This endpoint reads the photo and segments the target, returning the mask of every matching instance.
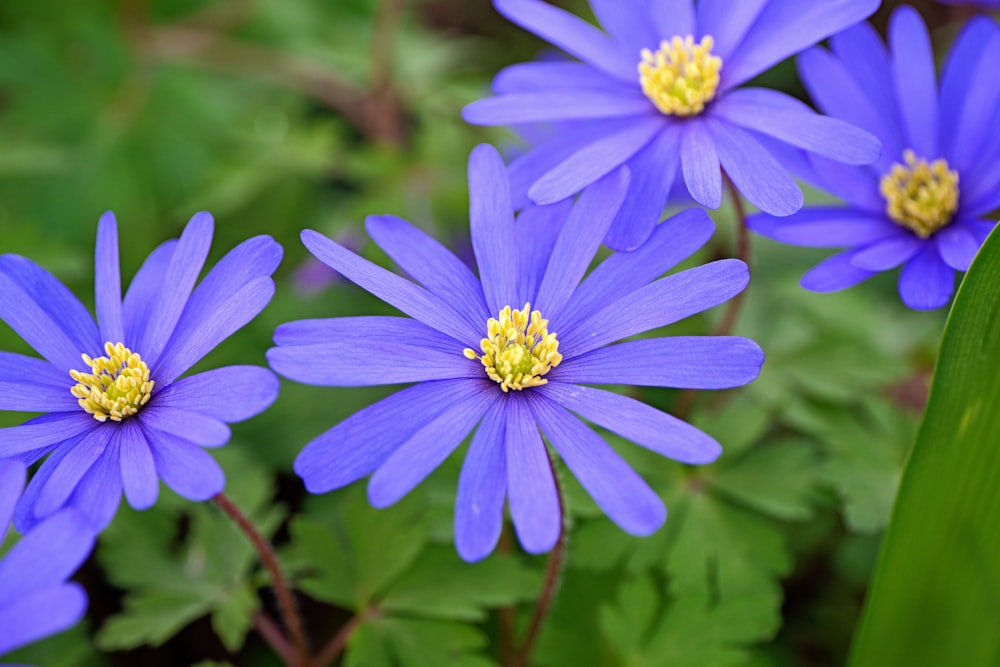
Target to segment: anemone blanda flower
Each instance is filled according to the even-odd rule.
[[[494,0],[499,13],[577,58],[580,62],[537,62],[515,65],[500,72],[492,85],[497,96],[472,103],[462,111],[467,122],[484,125],[552,124],[550,138],[511,163],[511,181],[517,209],[530,199],[542,205],[562,200],[625,163],[633,175],[628,197],[605,242],[615,249],[633,249],[646,239],[659,219],[676,176],[680,173],[692,197],[701,204],[716,209],[721,203],[721,167],[747,199],[763,210],[776,215],[789,215],[802,207],[803,195],[792,177],[772,154],[771,144],[788,144],[850,164],[868,164],[878,156],[879,144],[873,136],[840,120],[822,117],[794,98],[771,89],[737,87],[782,60],[871,15],[879,0],[702,0],[695,5],[692,0],[591,0],[591,5],[608,34],[562,10],[537,0]]]
[[[919,14],[910,7],[899,7],[890,18],[888,50],[871,25],[861,24],[831,38],[832,52],[818,48],[803,53],[798,62],[802,79],[817,105],[832,116],[844,118],[878,135],[886,148],[881,158],[870,167],[846,167],[813,157],[801,157],[798,173],[843,200],[847,207],[811,207],[785,219],[759,214],[748,221],[752,229],[776,240],[804,246],[849,248],[820,263],[802,277],[801,285],[822,293],[847,288],[902,264],[898,286],[903,303],[914,309],[934,309],[945,305],[952,295],[955,271],[965,271],[996,221],[981,219],[1000,205],[1000,90],[996,69],[1000,59],[1000,28],[991,19],[979,18],[967,23],[951,50],[938,83],[930,40]]]
[[[48,518],[23,537],[0,561],[0,657],[16,649],[75,625],[83,616],[87,603],[86,595],[80,585],[67,581],[86,558],[93,546],[95,534],[86,519],[74,509],[66,509]],[[16,503],[24,486],[25,471],[21,461],[9,459],[0,462],[0,544],[9,526]]]
[[[420,286],[362,259],[315,231],[303,231],[303,243],[318,259],[410,317],[353,317],[293,322],[279,326],[268,359],[278,373],[308,384],[342,386],[417,383],[359,412],[307,444],[294,465],[309,491],[321,494],[371,474],[367,497],[376,508],[391,505],[413,489],[477,427],[460,476],[455,518],[455,543],[462,558],[475,561],[491,552],[500,534],[505,498],[521,543],[530,552],[544,552],[555,544],[561,528],[557,492],[540,428],[568,467],[606,513],[626,531],[645,536],[660,527],[667,513],[660,499],[600,436],[574,414],[668,457],[693,464],[713,461],[722,449],[713,439],[685,422],[628,397],[583,385],[624,384],[710,389],[740,386],[756,378],[764,356],[755,342],[739,337],[671,337],[609,344],[676,321],[722,303],[746,287],[748,268],[739,260],[724,260],[656,279],[706,242],[714,228],[704,211],[687,211],[660,225],[639,251],[611,256],[580,283],[627,191],[627,169],[617,170],[585,189],[575,206],[566,203],[526,209],[515,222],[504,164],[492,146],[479,146],[469,161],[471,238],[480,278],[437,242],[398,217],[369,217],[366,227],[375,242]]]
[[[278,381],[268,369],[254,366],[229,366],[178,379],[207,353],[261,312],[275,291],[270,276],[280,261],[282,248],[267,235],[249,239],[224,256],[195,289],[211,243],[214,222],[208,213],[195,214],[179,238],[159,245],[140,268],[123,299],[121,295],[117,227],[113,214],[107,212],[98,223],[95,281],[97,322],[65,286],[31,260],[17,255],[0,255],[0,317],[45,359],[0,351],[0,392],[5,410],[48,413],[17,426],[0,429],[0,458],[18,457],[28,464],[48,455],[30,482],[16,509],[15,523],[22,532],[63,507],[75,506],[99,529],[112,519],[123,493],[134,508],[147,509],[157,499],[159,479],[186,499],[204,500],[223,490],[224,476],[216,461],[201,448],[223,446],[231,436],[227,423],[246,419],[265,409],[277,397]]]

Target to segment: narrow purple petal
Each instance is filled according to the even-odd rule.
[[[893,155],[901,154],[905,143],[898,118],[899,114],[894,92],[892,69],[888,51],[878,31],[869,23],[859,23],[831,37],[830,44],[833,52],[851,78],[854,85],[859,87],[867,105],[871,105],[879,122],[878,126],[870,126],[865,128],[876,133],[886,145],[884,152],[889,151]],[[831,81],[829,85],[835,87],[837,82]]]
[[[533,306],[549,319],[556,318],[583,277],[623,201],[628,189],[629,175],[627,169],[623,168],[604,177],[584,190],[567,219],[555,244]]]
[[[552,204],[573,195],[621,165],[650,142],[665,125],[661,117],[646,117],[638,120],[622,131],[586,145],[539,179],[529,190],[529,197],[537,204]]]
[[[489,407],[502,397],[498,387],[479,385],[472,391],[464,395],[443,413],[414,433],[391,454],[378,468],[372,476],[368,486],[368,497],[371,504],[378,508],[388,507],[401,499],[421,482],[455,450],[478,423]]]
[[[155,395],[155,403],[160,406],[191,412],[197,412],[229,423],[242,421],[258,414],[274,402],[279,393],[279,381],[269,369],[255,366],[227,366],[190,376],[173,383]]]
[[[729,62],[724,64],[721,73],[721,87],[725,90],[745,81],[792,55],[870,16],[879,7],[879,0],[842,0],[834,3],[829,0],[771,0],[740,44],[730,56]]]
[[[622,384],[699,389],[721,389],[742,386],[756,379],[764,359],[763,352],[756,343],[746,338],[722,336],[705,336],[685,337],[680,336],[638,340],[605,347],[564,362],[549,372],[550,381],[577,384]]]
[[[518,216],[515,223],[515,236],[518,240],[520,265],[518,271],[518,294],[512,303],[522,304],[534,301],[543,278],[555,243],[573,207],[573,200],[567,199],[558,203],[545,206],[530,205]]]
[[[41,492],[54,471],[58,468],[68,452],[72,451],[73,445],[83,439],[86,435],[80,435],[63,442],[60,446],[39,450],[43,452],[51,452],[34,473],[15,507],[14,520],[14,526],[21,534],[28,534],[40,521],[34,511]]]
[[[875,275],[877,272],[862,269],[853,265],[852,260],[856,250],[849,250],[832,256],[824,260],[804,274],[800,281],[800,285],[805,289],[817,292],[833,292],[842,290],[860,283]]]
[[[456,549],[463,559],[470,562],[481,560],[491,553],[499,540],[503,525],[503,506],[506,495],[507,476],[504,443],[506,401],[495,401],[488,409],[470,444],[461,472],[455,504],[454,530]]]
[[[519,541],[526,551],[535,554],[549,551],[556,544],[562,529],[562,511],[548,454],[526,401],[519,396],[510,396],[507,402],[507,417],[505,446],[507,465],[507,481],[510,512]]]
[[[568,360],[613,342],[676,322],[720,304],[744,290],[750,278],[746,263],[735,259],[724,259],[700,266],[660,279],[616,301],[572,329],[564,332],[560,337],[560,353]]]
[[[904,232],[858,249],[851,259],[852,265],[868,271],[885,271],[896,267],[913,257],[926,242],[912,234]]]
[[[790,173],[748,132],[727,122],[707,119],[722,168],[744,196],[764,212],[779,216],[789,215],[799,210],[804,202],[804,196]]]
[[[154,458],[140,426],[135,419],[124,420],[119,430],[120,473],[125,497],[134,509],[145,510],[155,504],[159,490],[159,483]]]
[[[813,182],[823,190],[840,199],[851,207],[881,217],[886,209],[886,202],[879,189],[881,174],[875,167],[863,169],[848,165],[813,154],[808,154],[807,160],[816,178]],[[787,161],[782,160],[786,166],[790,166]]]
[[[941,259],[949,266],[958,271],[967,271],[980,248],[980,243],[969,229],[962,225],[954,223],[934,234],[934,239]]]
[[[557,88],[602,90],[618,93],[631,94],[636,90],[633,82],[626,83],[608,75],[584,63],[567,61],[542,61],[516,64],[503,69],[493,78],[492,89],[496,95],[548,90]]]
[[[634,80],[637,60],[633,62],[622,56],[617,46],[597,29],[568,12],[536,0],[493,0],[498,12],[516,24],[569,53],[616,77],[626,80]]]
[[[15,427],[0,428],[0,458],[6,458],[59,443],[99,427],[102,424],[80,409],[69,412],[52,413],[35,418]]]
[[[81,481],[72,495],[68,504],[83,513],[95,530],[101,531],[110,524],[121,502],[122,492],[122,477],[120,459],[120,442],[114,438],[105,452]]]
[[[423,346],[419,340],[412,344],[367,342],[362,350],[355,342],[344,342],[271,348],[267,353],[268,364],[278,373],[298,382],[322,386],[367,386],[447,379],[480,377],[483,372],[480,362],[466,358],[460,345],[456,344],[452,352],[448,353]],[[480,350],[477,344],[473,350]]]
[[[749,130],[757,131],[803,149],[847,164],[858,165],[870,164],[880,156],[881,144],[875,136],[864,130],[838,119],[819,115],[802,102],[780,92],[762,88],[746,88],[730,92],[711,107],[711,114],[729,121]]]
[[[4,631],[0,636],[0,655],[66,629],[74,625],[83,617],[87,604],[87,598],[81,586],[72,583],[52,587],[24,597],[11,604],[0,608],[0,627],[4,627]]]
[[[704,122],[687,122],[681,141],[681,168],[688,191],[697,202],[709,208],[718,208],[721,204],[721,176],[719,159],[713,139]]]
[[[656,26],[652,23],[648,0],[589,0],[590,5],[599,23],[615,38],[624,56],[635,56],[638,63],[638,53],[641,48],[650,48],[655,50],[659,46],[660,39]]]
[[[312,230],[304,230],[301,234],[303,243],[315,257],[364,289],[408,315],[458,340],[473,344],[479,341],[483,334],[478,330],[472,329],[452,307],[422,288],[360,257],[319,233]]]
[[[169,487],[180,496],[195,501],[204,501],[221,492],[225,485],[224,473],[212,456],[196,445],[179,438],[150,429],[143,428],[144,435],[152,450],[158,474]]]
[[[82,366],[81,353],[95,354],[102,346],[96,324],[76,297],[52,275],[28,259],[14,255],[2,255],[0,259],[0,318],[24,340],[57,367],[66,371]]]
[[[652,15],[654,25],[660,38],[668,40],[675,36],[685,36],[689,34],[695,36],[697,32],[697,24],[693,0],[658,0],[651,3],[649,8]]]
[[[752,230],[769,238],[786,243],[810,247],[842,247],[864,245],[900,234],[899,226],[887,221],[883,216],[876,216],[842,207],[811,207],[788,217],[774,217],[764,214],[751,215],[746,222]]]
[[[34,516],[41,518],[49,515],[61,508],[67,501],[81,480],[104,453],[117,430],[117,425],[109,423],[91,431],[78,443],[61,446],[70,449],[43,486],[34,507]]]
[[[729,0],[700,0],[697,7],[697,22],[700,35],[711,35],[714,41],[713,53],[722,58],[725,65],[730,55],[742,40],[769,0],[743,0],[736,2]]]
[[[631,534],[645,536],[657,530],[666,519],[666,509],[660,499],[637,473],[596,433],[556,403],[536,394],[531,396],[530,404],[532,411],[549,440],[569,468],[599,506],[615,523]]]
[[[21,539],[0,561],[0,608],[6,607],[10,602],[35,592],[61,584],[73,575],[90,553],[95,541],[95,533],[83,515],[71,508],[49,517]]]
[[[404,220],[393,216],[369,216],[366,220],[366,229],[371,237],[408,275],[447,303],[461,303],[460,313],[470,320],[470,326],[480,326],[490,316],[479,280],[462,261],[435,239]]]
[[[463,395],[481,385],[494,384],[486,380],[452,380],[422,383],[402,390],[356,413],[308,443],[295,460],[294,470],[303,480],[308,491],[312,493],[324,493],[346,485],[371,473],[387,459],[389,455],[411,436],[449,408]]]
[[[32,412],[58,412],[78,409],[77,400],[69,391],[73,383],[68,374],[58,369],[52,364],[40,359],[0,351],[0,403],[4,410]]]
[[[926,244],[922,251],[905,264],[900,273],[898,286],[900,295],[904,303],[909,307],[916,310],[931,310],[945,306],[950,299],[954,288],[954,270],[940,258],[934,244]]]
[[[990,39],[981,44],[981,57],[974,64],[967,61],[966,66],[975,70],[971,85],[954,99],[946,98],[943,90],[941,100],[946,101],[941,110],[943,116],[947,107],[960,105],[960,114],[953,121],[954,127],[950,128],[943,122],[939,125],[942,134],[950,129],[955,133],[951,145],[942,141],[943,153],[948,156],[950,166],[962,172],[974,167],[983,154],[983,141],[992,141],[996,145],[995,130],[997,121],[1000,116],[1000,86],[984,84],[995,76],[997,64],[1000,60],[1000,31],[994,31]]]
[[[505,167],[499,153],[492,146],[484,144],[476,147],[471,154],[468,163],[468,175],[470,202],[470,233],[487,307],[491,314],[499,312],[517,291],[517,276],[516,245],[514,235],[514,218],[509,185]]]
[[[160,294],[163,288],[163,279],[178,243],[177,239],[170,239],[153,250],[133,278],[125,295],[122,306],[126,346],[135,349],[140,341],[145,339],[150,318],[157,305]]]
[[[695,465],[710,463],[721,455],[722,448],[717,441],[699,429],[669,414],[626,396],[590,387],[553,382],[539,388],[539,392],[580,416],[658,454],[685,463]]]
[[[394,316],[356,316],[354,317],[324,318],[294,321],[280,324],[275,331],[274,340],[279,347],[305,346],[321,344],[350,343],[361,346],[371,343],[415,344],[445,353],[452,353],[461,346],[455,339],[410,318]],[[478,326],[483,326],[484,319]]]
[[[665,207],[679,167],[679,146],[682,128],[677,124],[669,124],[647,145],[627,162],[631,175],[628,193],[605,239],[605,243],[610,248],[621,251],[630,251],[639,248],[649,237],[660,219]]]
[[[230,429],[226,423],[213,417],[197,412],[161,405],[154,399],[138,413],[136,417],[142,425],[144,431],[154,430],[179,437],[203,447],[218,447],[227,443],[231,435]]]
[[[968,115],[976,119],[986,109],[978,108],[981,97],[993,94],[995,86],[977,85],[984,80],[986,67],[995,67],[996,60],[995,49],[996,22],[985,16],[979,16],[966,22],[953,43],[945,59],[941,74],[939,99],[945,102],[940,107],[940,125],[942,154],[953,156],[963,149],[967,140],[958,140],[959,135],[972,135],[978,138],[982,136],[983,127],[961,120]],[[973,140],[970,147],[976,147],[979,140]]]
[[[670,218],[656,227],[648,240],[635,251],[615,253],[599,265],[578,287],[557,320],[559,326],[567,331],[578,326],[578,322],[617,300],[644,286],[675,266],[695,252],[706,243],[714,231],[714,223],[703,209],[688,209]]]
[[[124,327],[122,315],[122,300],[117,227],[114,214],[109,211],[102,215],[99,221],[96,247],[95,268],[95,304],[101,338],[105,341],[119,342],[124,341]]]
[[[925,25],[916,10],[907,6],[900,6],[893,13],[890,19],[888,32],[896,93],[909,147],[922,157],[930,158],[938,155],[938,101],[933,48]]]
[[[26,470],[20,461],[15,459],[0,460],[0,539],[4,537],[11,522],[15,506],[24,488],[26,477]]]
[[[512,125],[573,120],[617,118],[639,116],[650,117],[656,112],[650,101],[638,90],[623,92],[573,88],[575,89],[555,89],[542,92],[513,93],[479,100],[471,103],[462,109],[463,120],[474,125]]]

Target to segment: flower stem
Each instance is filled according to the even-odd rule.
[[[364,610],[349,620],[331,639],[319,652],[312,663],[312,667],[326,667],[330,664],[343,652],[349,639],[362,623],[367,619],[370,614],[370,610]]]
[[[741,260],[749,266],[750,262],[750,235],[746,223],[747,214],[741,196],[730,178],[723,172],[723,177],[736,214],[737,238],[736,257]],[[746,288],[730,300],[722,319],[713,331],[711,335],[722,336],[730,334],[737,320],[746,292]]]
[[[288,662],[286,656],[282,655],[289,667],[308,667],[311,661],[303,623],[290,588],[280,567],[272,545],[260,533],[249,519],[226,495],[220,493],[213,497],[213,501],[233,520],[250,541],[270,575],[284,623],[291,636],[296,658],[295,662]]]
[[[532,651],[540,633],[541,628],[554,599],[560,574],[565,563],[565,550],[567,533],[566,526],[565,503],[551,456],[546,448],[550,469],[554,480],[558,501],[560,516],[560,532],[556,544],[550,553],[546,568],[542,589],[526,634],[524,641],[513,657],[510,667],[527,667]]]
[[[285,637],[278,626],[263,612],[257,612],[254,617],[254,627],[257,632],[280,658],[285,664],[290,666],[298,664],[298,658],[294,648]]]

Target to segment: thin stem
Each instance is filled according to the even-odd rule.
[[[294,648],[285,637],[278,626],[263,612],[258,612],[254,617],[254,627],[258,634],[270,645],[272,649],[282,660],[287,665],[294,665],[298,664],[298,658]]]
[[[551,473],[555,483],[560,515],[560,533],[556,544],[550,554],[545,573],[541,592],[524,641],[514,656],[511,667],[527,667],[532,652],[541,630],[544,621],[554,599],[560,573],[565,563],[565,549],[567,533],[565,523],[565,505],[562,493],[551,456],[546,449]]]
[[[326,667],[334,661],[344,650],[350,638],[357,629],[370,616],[370,610],[364,610],[349,620],[331,639],[319,652],[312,663],[312,667]]]
[[[291,666],[308,667],[311,660],[303,623],[290,588],[282,571],[273,548],[269,541],[264,538],[249,519],[225,494],[221,493],[213,497],[214,502],[232,519],[251,542],[270,575],[284,623],[291,636],[297,660],[287,663]]]
[[[742,199],[733,182],[727,175],[723,174],[725,183],[737,215],[737,240],[736,257],[749,265],[750,257],[750,237],[746,222],[747,215]],[[747,291],[745,289],[730,300],[722,319],[711,334],[721,336],[730,334],[736,322]]]
[[[501,665],[509,665],[514,658],[515,650],[514,644],[515,640],[515,608],[512,604],[498,609],[498,627],[499,661]],[[500,535],[498,550],[501,554],[509,555],[513,550],[511,534],[509,524],[505,524]]]

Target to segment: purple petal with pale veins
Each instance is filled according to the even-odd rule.
[[[463,559],[470,562],[477,561],[489,555],[497,544],[503,527],[503,504],[506,496],[507,476],[504,442],[506,401],[496,401],[488,409],[470,444],[461,472],[455,504],[454,528],[456,549]]]

